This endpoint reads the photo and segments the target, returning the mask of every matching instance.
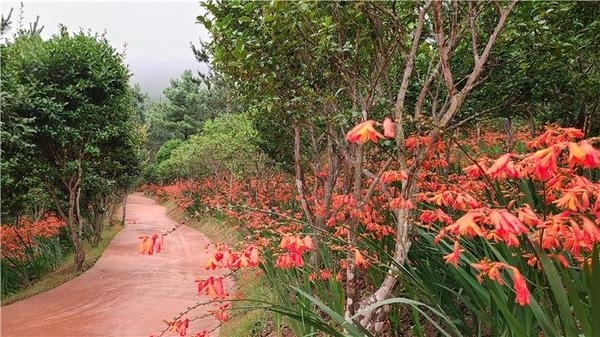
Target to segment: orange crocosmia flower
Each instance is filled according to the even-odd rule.
[[[547,126],[545,132],[539,136],[532,140],[527,143],[528,148],[541,148],[551,146],[562,142],[569,141],[573,141],[579,139],[581,139],[584,135],[582,131],[578,129],[574,128],[562,128],[554,126]]]
[[[518,269],[514,267],[511,268],[513,275],[513,282],[516,293],[515,301],[522,306],[528,305],[530,302],[530,295],[525,279]]]
[[[504,266],[501,264],[497,263],[493,263],[492,265],[487,272],[487,276],[492,280],[496,282],[500,285],[504,284],[503,278],[502,280],[501,270]]]
[[[500,232],[507,232],[515,234],[519,234],[526,233],[528,230],[518,218],[511,214],[508,210],[504,209],[498,210],[490,210],[488,217],[491,224],[495,226],[496,230]]]
[[[282,239],[279,246],[280,248],[285,249],[292,243],[292,236],[290,235],[285,235]]]
[[[439,206],[449,206],[455,201],[455,197],[453,193],[449,191],[443,191],[441,192],[436,192],[428,193],[428,197],[426,199],[428,202],[433,203]]]
[[[215,317],[221,322],[224,322],[229,320],[229,313],[228,309],[230,305],[229,303],[225,303],[225,304],[219,306],[217,310],[214,313]]]
[[[144,255],[153,255],[154,242],[155,238],[146,235],[144,236],[137,237],[141,240],[138,246],[138,253]]]
[[[224,291],[223,279],[224,278],[220,277],[216,279],[212,276],[205,280],[199,279],[195,280],[196,283],[198,283],[198,295],[204,294],[208,295],[211,300],[219,299],[223,299],[227,297],[227,295]]]
[[[568,160],[570,166],[577,165],[582,166],[586,168],[595,168],[600,167],[600,151],[594,148],[588,141],[582,141],[577,144],[573,142],[568,142],[569,155]]]
[[[276,267],[283,269],[290,269],[294,266],[294,262],[289,253],[284,253],[279,256],[276,261],[275,266]]]
[[[238,256],[237,260],[233,262],[232,267],[235,268],[242,268],[249,267],[251,263],[248,257],[246,254],[242,254]]]
[[[258,266],[258,265],[260,262],[260,252],[257,247],[252,246],[249,253],[249,260],[251,265],[254,266]]]
[[[541,222],[541,221],[533,211],[529,205],[525,203],[525,205],[517,209],[517,216],[519,220],[523,223],[528,226],[538,226]]]
[[[357,249],[353,249],[355,253],[355,258],[354,262],[356,266],[361,268],[366,269],[368,266],[368,262],[364,257],[361,252]]]
[[[521,177],[515,166],[513,162],[510,160],[513,155],[512,153],[507,153],[498,158],[490,168],[486,172],[490,177],[495,178],[504,178],[506,177],[517,178]]]
[[[300,268],[302,268],[304,264],[303,258],[301,253],[293,252],[295,253],[291,253],[291,258],[295,267]]]
[[[207,337],[209,336],[207,330],[203,330],[198,332],[192,337]]]
[[[465,250],[461,249],[460,250],[459,242],[455,240],[453,251],[449,254],[444,256],[443,258],[445,259],[445,263],[454,265],[454,267],[458,268],[458,263],[460,256],[461,252]]]
[[[488,260],[484,259],[485,260],[482,260],[477,263],[471,263],[471,267],[472,267],[481,273],[485,273],[491,268],[491,264]]]
[[[446,230],[454,234],[476,236],[485,236],[483,229],[477,224],[476,220],[482,216],[481,212],[477,210],[473,210],[468,212],[460,218],[453,224],[446,227]]]
[[[323,280],[327,280],[331,278],[332,276],[332,272],[330,270],[326,269],[320,269],[320,279]]]
[[[423,211],[420,217],[420,221],[424,222],[425,223],[440,222],[445,224],[448,225],[452,224],[452,219],[445,212],[438,208],[439,209],[433,210],[427,210]]]
[[[588,218],[585,216],[581,216],[583,232],[588,236],[592,244],[596,242],[600,242],[600,230],[598,226]]]
[[[547,180],[553,176],[558,172],[557,159],[561,149],[559,145],[554,145],[550,147],[545,149],[539,150],[531,155],[530,155],[525,159],[533,160],[534,170],[534,174],[539,180],[543,181]]]
[[[215,298],[219,299],[223,299],[227,297],[227,294],[225,293],[225,289],[223,281],[224,281],[223,277],[219,277],[214,280],[214,288],[216,297]]]
[[[313,241],[311,237],[307,235],[302,241],[303,245],[303,247],[307,250],[312,250],[314,247]]]
[[[571,265],[570,264],[566,258],[563,254],[557,254],[555,257],[556,260],[560,263],[562,267],[566,269],[567,268]]]
[[[385,118],[383,123],[384,135],[387,138],[395,138],[396,134],[396,127],[393,121],[389,118]]]
[[[389,183],[399,181],[403,181],[408,179],[407,173],[403,170],[399,170],[401,171],[387,171],[383,172],[379,180],[385,183]]]
[[[469,194],[465,192],[458,192],[455,197],[454,200],[450,206],[452,208],[458,210],[468,210],[476,208],[481,207],[481,204],[473,197]]]
[[[397,197],[399,198],[395,198],[390,201],[390,208],[395,209],[412,209],[415,207],[414,206],[411,200],[407,200],[401,197]]]
[[[162,249],[164,240],[164,235],[162,234],[155,234],[153,235],[154,241],[153,249],[154,253],[160,253]]]
[[[571,189],[571,190],[563,190],[564,195],[558,199],[554,200],[553,203],[555,203],[558,208],[571,210],[576,211],[583,208],[579,201],[577,197],[576,190]]]
[[[185,336],[187,332],[187,329],[189,325],[189,319],[186,318],[185,320],[178,320],[172,323],[170,323],[170,327],[169,330],[177,333],[181,336]]]
[[[357,125],[346,134],[346,138],[348,142],[352,143],[356,143],[363,144],[369,140],[376,143],[379,138],[386,138],[377,131],[376,131],[374,127],[375,123],[373,120],[368,120]]]
[[[207,260],[204,266],[206,270],[215,270],[218,266],[219,268],[219,263],[215,257],[214,255]]]
[[[475,164],[474,164],[463,168],[463,170],[462,171],[466,173],[470,178],[475,179],[479,178],[485,172],[481,169],[485,167]]]

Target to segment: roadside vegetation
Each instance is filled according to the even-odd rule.
[[[123,62],[123,55],[119,53],[100,35],[81,32],[72,34],[63,26],[59,32],[45,41],[40,35],[42,28],[37,21],[27,28],[11,29],[12,21],[10,16],[2,19],[1,68],[1,86],[2,111],[1,134],[2,142],[1,155],[2,223],[1,240],[2,290],[3,304],[60,283],[89,267],[91,262],[96,260],[107,243],[106,236],[113,237],[117,229],[111,225],[118,206],[136,184],[144,157],[145,134],[141,122],[137,119],[133,90],[128,83],[130,74]],[[72,260],[72,269],[64,265],[65,257]],[[16,297],[6,297],[16,292]]]
[[[183,73],[164,90],[165,101],[153,102],[138,87],[130,89],[120,65],[120,58],[111,50],[107,71],[117,88],[88,84],[106,83],[106,77],[89,79],[28,96],[53,78],[50,69],[22,56],[29,50],[39,51],[44,61],[79,49],[107,48],[99,37],[62,33],[46,43],[29,31],[3,47],[3,188],[11,192],[4,210],[16,229],[24,208],[32,215],[40,192],[61,221],[75,250],[102,209],[108,209],[136,183],[135,174],[141,171],[144,191],[167,203],[173,216],[206,233],[214,242],[215,254],[198,268],[228,270],[238,284],[235,292],[227,293],[220,277],[198,280],[198,302],[209,301],[212,312],[223,325],[221,336],[596,336],[600,334],[600,320],[593,320],[593,312],[600,312],[600,2],[272,2],[206,1],[198,20],[212,35],[210,40],[192,48],[199,62],[210,63],[210,74]],[[92,133],[80,119],[106,107],[116,125],[100,125],[113,131]],[[214,331],[186,331],[194,312],[182,312],[168,328],[181,335],[214,336]],[[64,124],[43,124],[76,116],[73,131],[63,135]],[[34,80],[24,68],[49,69]],[[122,147],[105,146],[118,138]],[[81,254],[75,254],[75,265],[81,267]],[[99,106],[94,99],[113,97]],[[37,166],[24,159],[30,153]],[[14,179],[26,171],[28,179]]]
[[[61,259],[54,261],[44,260],[44,256],[47,260],[47,253],[41,253],[40,256],[33,257],[33,259],[43,259],[35,264],[39,266],[51,266],[52,270],[39,272],[39,275],[37,279],[30,280],[28,284],[14,292],[7,291],[5,296],[3,283],[3,292],[1,305],[7,305],[30,297],[54,288],[59,286],[76,277],[90,268],[95,264],[114,237],[122,228],[119,222],[113,222],[113,224],[107,227],[103,232],[100,240],[97,246],[93,246],[86,242],[83,247],[86,252],[86,257],[81,270],[77,270],[73,268],[73,252],[66,251],[61,254]],[[22,267],[3,266],[2,273],[3,281],[7,283],[6,287],[19,283],[15,281],[11,281],[13,271]],[[47,251],[48,248],[41,246],[40,251]]]
[[[193,50],[200,61],[210,62],[213,73],[199,77],[193,96],[203,95],[214,104],[201,114],[203,123],[193,136],[182,132],[157,148],[153,163],[146,171],[147,190],[175,201],[179,207],[200,218],[216,212],[244,236],[239,242],[216,246],[218,252],[206,262],[205,268],[228,268],[235,274],[257,270],[276,296],[271,301],[254,303],[286,320],[274,319],[264,334],[355,336],[424,336],[438,334],[446,336],[593,336],[599,328],[591,318],[599,303],[592,290],[599,284],[597,245],[600,238],[598,167],[598,106],[592,97],[600,86],[598,62],[598,3],[495,3],[391,2],[349,3],[325,2],[208,2],[198,20],[211,32],[211,40]],[[217,318],[232,317],[236,311],[223,305],[223,300],[235,304],[240,298],[213,292],[208,282],[198,292],[221,305]],[[187,109],[155,111],[156,115],[185,124]],[[194,316],[183,314],[179,322]]]

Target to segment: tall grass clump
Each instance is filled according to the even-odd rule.
[[[64,237],[66,233],[63,222],[53,215],[47,215],[39,221],[33,223],[27,219],[21,219],[19,227],[2,225],[2,255],[0,260],[2,271],[1,293],[3,297],[15,293],[28,286],[61,264],[64,258],[70,252],[70,245],[64,245]]]

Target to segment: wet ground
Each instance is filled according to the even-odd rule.
[[[188,307],[200,301],[207,301],[206,296],[198,296],[194,279],[217,273],[203,270],[202,265],[209,252],[209,240],[202,234],[186,226],[182,226],[165,238],[163,252],[153,256],[143,256],[137,254],[138,236],[167,231],[177,224],[168,218],[164,207],[139,193],[128,196],[126,220],[127,224],[113,240],[103,255],[93,267],[78,277],[54,289],[22,301],[1,308],[1,337],[38,336],[42,337],[61,336],[120,336],[125,337],[157,335],[167,326],[162,319],[170,320]],[[216,327],[218,322],[211,316],[191,321],[187,335],[192,335],[201,330]],[[213,307],[205,306],[194,310],[188,317],[206,316]],[[164,336],[174,336],[174,332],[167,332]],[[217,336],[216,331],[209,336]]]

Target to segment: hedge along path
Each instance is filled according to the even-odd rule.
[[[140,193],[133,193],[127,200],[127,224],[117,235],[93,267],[76,278],[52,290],[1,308],[1,337],[18,336],[118,336],[125,337],[159,335],[167,326],[162,320],[171,320],[196,303],[208,300],[205,296],[197,296],[195,278],[222,275],[223,271],[205,271],[202,265],[213,251],[210,240],[200,232],[183,225],[164,238],[164,247],[160,253],[152,256],[140,255],[136,252],[140,236],[166,232],[178,224],[168,218],[166,208]],[[218,321],[209,313],[213,306],[201,306],[184,317],[204,317],[190,322],[188,334],[218,327]],[[231,289],[233,285],[226,282],[226,288]],[[216,330],[211,336],[219,335]]]

